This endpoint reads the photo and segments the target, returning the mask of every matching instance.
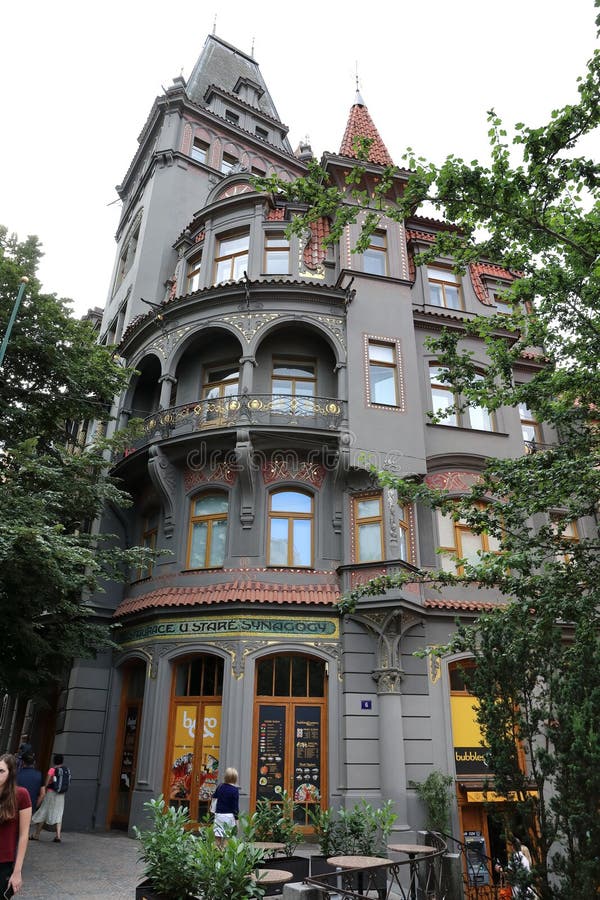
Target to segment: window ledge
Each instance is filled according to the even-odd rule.
[[[511,436],[508,433],[495,430],[477,429],[463,426],[439,423],[426,422],[426,427],[437,428],[441,428],[446,429],[450,428],[454,430],[466,433],[475,433],[491,435],[507,438]]]

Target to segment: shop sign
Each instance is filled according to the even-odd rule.
[[[122,646],[148,641],[205,637],[216,638],[246,637],[259,635],[269,637],[301,639],[339,639],[339,621],[335,618],[231,615],[226,617],[222,616],[201,616],[187,618],[154,620],[137,626],[125,627],[115,635]]]

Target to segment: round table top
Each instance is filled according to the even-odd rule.
[[[271,850],[276,851],[285,849],[285,844],[280,842],[258,841],[252,841],[252,847],[263,850]]]
[[[293,878],[293,874],[287,871],[276,869],[257,869],[253,874],[255,880],[261,884],[279,884],[287,882]]]
[[[393,844],[387,845],[387,849],[392,851],[410,854],[425,853],[430,853],[434,852],[434,848],[426,845],[410,844]]]
[[[393,861],[386,858],[378,857],[355,855],[350,855],[346,856],[335,856],[327,859],[328,864],[347,869],[360,868],[366,868],[377,867],[387,865],[393,865]]]

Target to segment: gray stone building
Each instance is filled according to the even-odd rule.
[[[298,823],[309,831],[308,809],[393,799],[398,817],[395,832],[416,833],[425,814],[409,784],[438,769],[456,781],[453,833],[478,830],[494,845],[481,791],[485,769],[471,707],[451,658],[435,666],[413,655],[416,649],[445,642],[458,614],[468,619],[499,600],[492,592],[448,590],[443,597],[416,583],[361,602],[356,614],[341,618],[335,605],[342,592],[376,575],[418,565],[437,569],[488,546],[486,538],[423,509],[399,506],[394,492],[380,489],[369,474],[372,463],[461,493],[476,478],[487,457],[521,456],[527,441],[553,441],[526,409],[471,410],[433,425],[426,414],[454,402],[425,340],[443,327],[460,330],[465,318],[497,311],[511,273],[484,263],[458,278],[446,258],[427,269],[412,262],[444,224],[417,216],[404,225],[382,220],[367,252],[352,253],[358,225],[326,251],[321,244],[330,224],[324,219],[300,238],[285,235],[295,208],[279,195],[258,194],[249,183],[251,174],[303,175],[312,150],[304,144],[294,152],[255,59],[210,35],[188,82],[179,77],[155,102],[139,136],[139,147],[118,190],[122,203],[115,265],[100,333],[138,373],[116,407],[118,426],[141,417],[144,431],[114,466],[135,501],[130,510],[108,510],[100,527],[126,545],[144,544],[167,552],[92,602],[98,616],[118,623],[119,652],[75,664],[60,702],[54,749],[66,753],[74,775],[65,821],[68,827],[129,827],[143,819],[143,802],[162,792],[196,818],[205,814],[217,779],[227,765],[239,769],[243,807],[288,791],[296,798]],[[361,97],[357,94],[338,153],[326,153],[321,163],[339,185],[356,157],[355,136],[372,137],[365,177],[367,190],[392,161]],[[534,356],[523,360],[514,378],[525,382],[540,364]],[[472,341],[472,351],[484,371],[483,347]],[[392,190],[401,191],[406,174],[399,170]]]

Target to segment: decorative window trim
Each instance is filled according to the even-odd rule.
[[[398,338],[364,333],[363,338],[363,355],[364,369],[365,401],[366,407],[391,412],[405,412],[405,394],[401,344]],[[370,343],[386,344],[394,347],[396,376],[397,405],[379,404],[371,400],[370,370],[369,347]]]
[[[268,568],[275,566],[287,570],[295,569],[304,570],[312,570],[314,566],[315,552],[315,495],[309,490],[295,486],[279,486],[269,491],[267,497],[266,559]],[[311,522],[310,537],[310,563],[305,566],[295,563],[292,558],[293,550],[293,540],[291,522],[294,518]],[[288,522],[287,554],[288,558],[287,566],[280,563],[271,563],[271,522],[275,519],[281,519]],[[284,492],[291,492],[301,494],[309,498],[311,506],[309,513],[305,513],[290,511],[272,511],[272,499],[275,495]]]

